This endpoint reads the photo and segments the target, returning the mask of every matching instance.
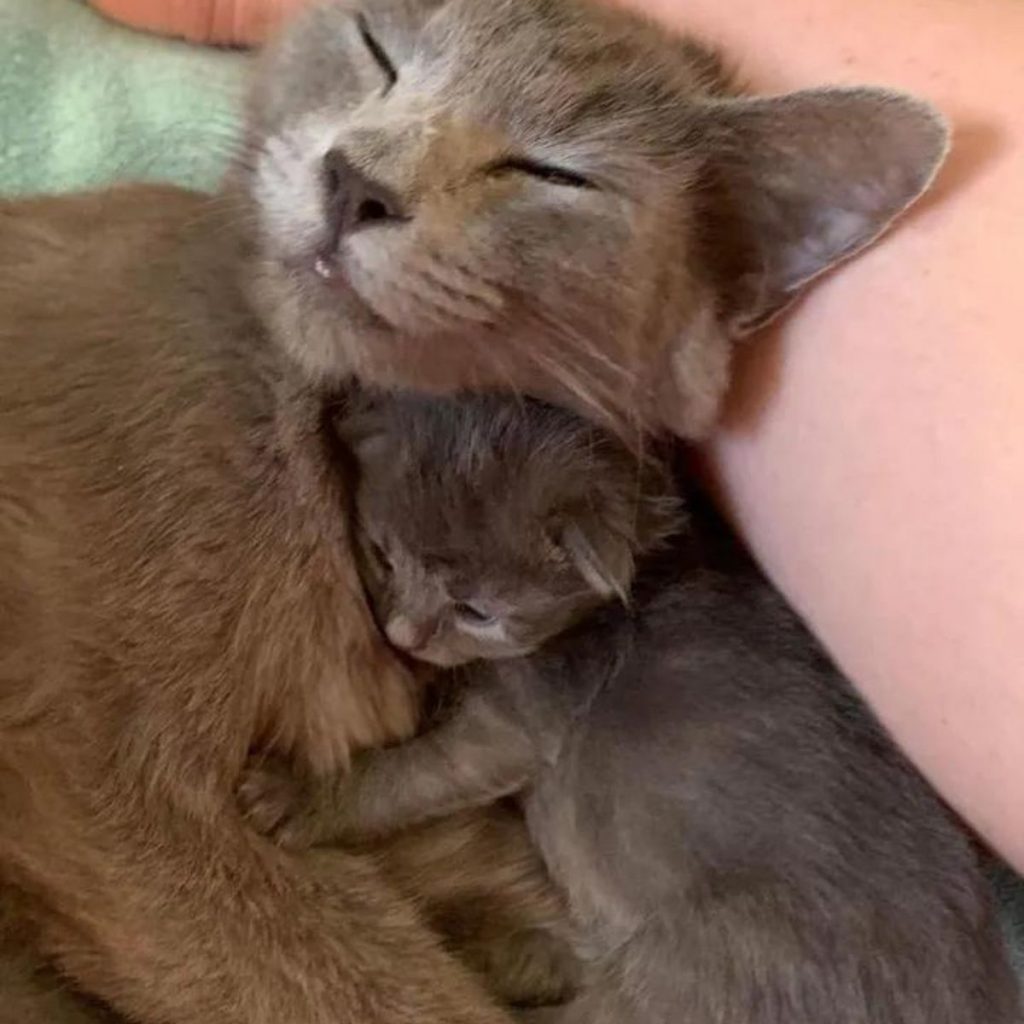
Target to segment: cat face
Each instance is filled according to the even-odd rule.
[[[315,5],[269,53],[251,104],[248,153],[237,169],[258,227],[251,291],[277,335],[313,378],[335,381],[352,374],[371,384],[443,391],[502,387],[556,401],[610,425],[668,426],[683,436],[699,436],[712,422],[727,382],[730,341],[772,316],[806,281],[867,243],[926,186],[945,150],[945,128],[924,105],[878,90],[826,90],[757,101],[735,97],[715,55],[621,11],[579,0],[336,0]]]
[[[357,519],[364,578],[378,621],[392,643],[417,658],[441,666],[527,654],[611,597],[624,596],[632,580],[634,559],[664,538],[676,525],[676,506],[667,477],[655,463],[641,463],[604,433],[563,410],[488,396],[447,400],[397,396],[359,401],[339,421],[338,430],[358,460]]]

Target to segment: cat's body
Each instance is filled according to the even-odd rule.
[[[84,987],[135,1020],[180,1022],[499,1021],[482,991],[446,954],[369,855],[285,856],[245,828],[230,799],[235,780],[252,747],[275,750],[313,771],[341,769],[352,750],[409,735],[416,720],[418,688],[375,631],[349,549],[343,482],[328,457],[329,432],[320,430],[321,404],[249,316],[224,268],[235,258],[218,251],[218,211],[207,198],[173,190],[135,190],[0,206],[0,558],[0,881],[21,893],[36,949]],[[461,871],[474,871],[471,841]]]
[[[311,774],[340,770],[352,749],[403,738],[415,726],[415,684],[374,628],[348,544],[346,489],[331,460],[323,391],[356,376],[371,384],[449,389],[480,384],[558,396],[614,423],[659,423],[691,436],[708,428],[725,388],[730,340],[786,303],[809,278],[868,243],[926,187],[945,151],[946,129],[927,106],[880,90],[824,91],[764,102],[728,98],[711,56],[626,15],[572,0],[372,0],[361,19],[350,1],[319,3],[273,53],[253,100],[245,147],[217,198],[153,187],[2,205],[0,224],[0,880],[26,898],[34,943],[79,985],[144,1024],[496,1021],[501,1016],[366,858],[342,853],[289,857],[248,831],[234,810],[232,787],[250,749],[277,751]],[[700,240],[717,224],[713,258]]]
[[[408,744],[367,755],[327,800],[295,810],[288,834],[292,842],[379,834],[517,792],[549,870],[568,896],[577,948],[587,965],[580,997],[566,1007],[541,1011],[538,1020],[578,1024],[1020,1024],[1019,998],[975,849],[919,774],[902,757],[777,594],[724,537],[720,523],[702,522],[637,588],[632,609],[613,606],[528,659],[481,664],[467,673],[464,701],[448,722]]]

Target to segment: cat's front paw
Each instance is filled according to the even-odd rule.
[[[309,786],[284,763],[274,760],[260,760],[250,764],[243,773],[236,791],[237,802],[243,818],[258,832],[272,839],[276,844],[289,849],[304,849],[316,844],[320,837],[314,816],[309,813],[313,801]]]

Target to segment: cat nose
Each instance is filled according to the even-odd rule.
[[[327,153],[323,162],[323,179],[327,214],[336,237],[340,238],[366,227],[407,219],[401,203],[391,189],[371,178],[352,164],[341,150],[335,149]]]
[[[427,622],[415,622],[403,615],[397,615],[390,619],[385,626],[385,633],[389,641],[397,648],[411,652],[421,649],[431,638],[435,630],[435,624]]]

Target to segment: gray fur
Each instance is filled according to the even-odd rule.
[[[370,383],[450,392],[463,388],[509,388],[568,405],[619,430],[647,425],[697,437],[712,424],[727,384],[731,343],[778,312],[814,277],[870,242],[928,186],[946,151],[948,131],[925,103],[882,89],[822,89],[774,98],[742,98],[715,53],[631,14],[586,0],[370,0],[317,4],[271,52],[252,104],[248,146],[234,177],[256,224],[252,294],[288,348],[314,377],[334,380],[352,373]],[[340,159],[357,192],[340,203],[348,212],[364,190],[390,198],[374,219],[337,222],[337,179],[326,194],[324,165]]]
[[[637,557],[647,553],[676,528],[678,506],[663,468],[652,459],[640,462],[607,433],[556,407],[486,395],[449,399],[364,395],[351,399],[336,421],[340,438],[354,449],[359,464],[356,508],[364,576],[381,627],[395,645],[434,665],[453,666],[481,658],[505,658],[529,653],[611,597],[626,594]]]
[[[271,774],[255,782],[274,790],[276,838],[293,846],[382,835],[518,793],[535,843],[568,899],[576,948],[588,967],[578,999],[537,1019],[567,1024],[1020,1024],[1018,997],[976,853],[965,833],[852,692],[780,597],[734,548],[716,519],[699,510],[694,522],[665,561],[642,574],[631,609],[614,603],[528,658],[480,663],[465,670],[462,701],[451,715],[423,737],[358,759],[352,774],[304,787]],[[438,501],[458,459],[446,446],[420,447],[414,417],[405,421],[417,478],[433,477]],[[480,443],[469,444],[477,480],[486,479],[487,452]],[[537,445],[551,446],[555,421],[540,418]],[[505,453],[500,443],[488,455],[500,467]],[[486,493],[488,508],[501,507],[501,494]]]

